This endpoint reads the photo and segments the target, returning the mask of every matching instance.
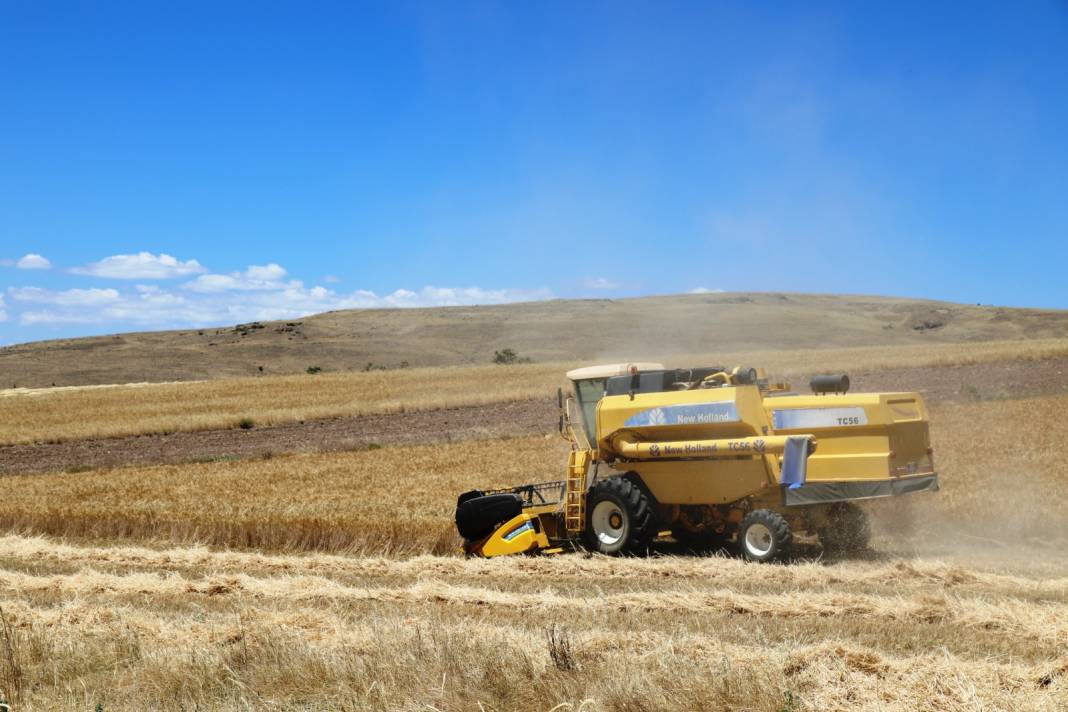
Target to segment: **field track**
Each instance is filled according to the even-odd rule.
[[[185,463],[221,459],[237,459],[293,452],[331,452],[366,449],[370,447],[458,441],[543,434],[554,429],[557,416],[556,399],[516,401],[482,406],[468,406],[421,411],[325,419],[245,430],[227,429],[116,438],[101,438],[52,443],[0,447],[0,473],[46,472],[73,468]]]

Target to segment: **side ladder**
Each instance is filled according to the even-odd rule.
[[[568,536],[576,536],[581,533],[585,525],[585,503],[587,475],[592,451],[588,449],[572,449],[569,455],[565,491],[565,528]]]

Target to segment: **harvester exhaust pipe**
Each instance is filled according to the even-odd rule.
[[[826,375],[816,375],[810,381],[810,387],[814,394],[825,394],[829,393],[844,394],[848,392],[850,387],[850,380],[848,375],[842,374]]]

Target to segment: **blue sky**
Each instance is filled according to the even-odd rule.
[[[64,336],[290,317],[331,308],[500,302],[549,297],[617,297],[707,289],[870,293],[1025,306],[1068,307],[1068,2],[978,3],[503,3],[0,2],[0,344]]]

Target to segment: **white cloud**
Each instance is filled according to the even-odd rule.
[[[274,282],[282,279],[286,276],[287,271],[279,265],[275,263],[271,263],[264,266],[251,265],[247,268],[246,275],[249,280],[268,282]]]
[[[44,270],[51,269],[52,265],[49,260],[38,254],[31,253],[23,256],[15,265],[17,268],[25,270]]]
[[[148,252],[141,252],[137,254],[111,256],[85,266],[72,269],[73,273],[91,276],[115,279],[170,279],[203,273],[207,271],[197,260],[191,259],[183,262],[167,254],[154,255]]]
[[[723,293],[726,291],[722,289],[711,289],[704,287],[697,287],[692,289],[687,292],[689,294],[716,294]]]
[[[521,301],[534,301],[551,298],[552,294],[547,290],[523,290],[507,289],[487,290],[479,287],[449,288],[427,286],[418,292],[401,289],[379,299],[384,306],[413,307],[456,306],[484,304],[500,304]]]
[[[360,308],[400,308],[494,304],[552,298],[552,293],[545,289],[530,290],[427,286],[418,291],[399,289],[382,296],[367,290],[340,293],[322,286],[305,287],[299,280],[285,280],[286,270],[276,264],[249,267],[245,272],[226,275],[202,275],[177,289],[139,283],[132,290],[100,289],[79,289],[52,291],[34,287],[8,288],[8,296],[19,304],[40,305],[16,314],[22,324],[100,324],[133,325],[148,329],[196,327],[260,320],[294,319],[325,311]]]
[[[620,285],[617,283],[603,277],[591,277],[585,279],[583,283],[587,288],[601,290],[611,290],[618,289]]]
[[[7,321],[8,317],[7,316],[6,307],[3,295],[0,295],[0,322]]]
[[[93,314],[82,313],[47,311],[24,311],[19,316],[19,320],[22,325],[30,326],[40,324],[90,324],[101,323]]]
[[[120,293],[114,289],[71,289],[63,291],[55,291],[34,287],[25,287],[23,288],[9,288],[8,292],[13,300],[21,302],[67,306],[96,306],[117,301],[120,297]]]
[[[264,266],[255,265],[249,266],[245,272],[235,272],[228,274],[205,274],[185,284],[184,287],[189,290],[202,293],[214,293],[230,291],[268,291],[302,287],[302,283],[295,280],[284,282],[287,271],[278,264],[272,263]]]

